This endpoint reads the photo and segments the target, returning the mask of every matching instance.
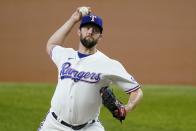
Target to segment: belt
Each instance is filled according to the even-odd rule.
[[[60,121],[61,124],[71,128],[74,130],[79,130],[86,126],[88,124],[89,124],[88,122],[81,125],[74,126],[74,125],[69,124],[62,120],[63,121]],[[58,120],[58,116],[53,112],[52,111],[52,116],[57,120]],[[90,121],[90,124],[92,124],[96,121],[94,120],[93,119],[91,123]]]

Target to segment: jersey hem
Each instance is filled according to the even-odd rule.
[[[129,94],[134,91],[138,90],[141,86],[139,85],[135,87],[126,91],[124,91],[128,94]]]

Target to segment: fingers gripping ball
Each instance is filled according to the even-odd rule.
[[[122,122],[122,120],[125,120],[126,115],[125,106],[118,100],[116,98],[112,91],[107,87],[103,87],[102,89],[101,87],[100,93],[102,98],[102,102],[105,107],[112,113],[113,117],[114,117]]]
[[[88,15],[90,12],[88,8],[89,7],[81,7],[80,6],[79,11],[82,15],[83,16]]]

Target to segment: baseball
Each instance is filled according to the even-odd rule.
[[[89,11],[87,7],[80,7],[79,10],[80,13],[81,11],[82,16],[88,15],[89,13]]]

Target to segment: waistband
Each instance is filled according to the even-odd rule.
[[[93,120],[89,122],[79,125],[73,125],[69,124],[62,120],[59,120],[57,115],[53,112],[51,112],[52,116],[63,125],[71,128],[74,130],[79,130],[86,126],[88,124],[92,124],[96,121],[94,120]]]

